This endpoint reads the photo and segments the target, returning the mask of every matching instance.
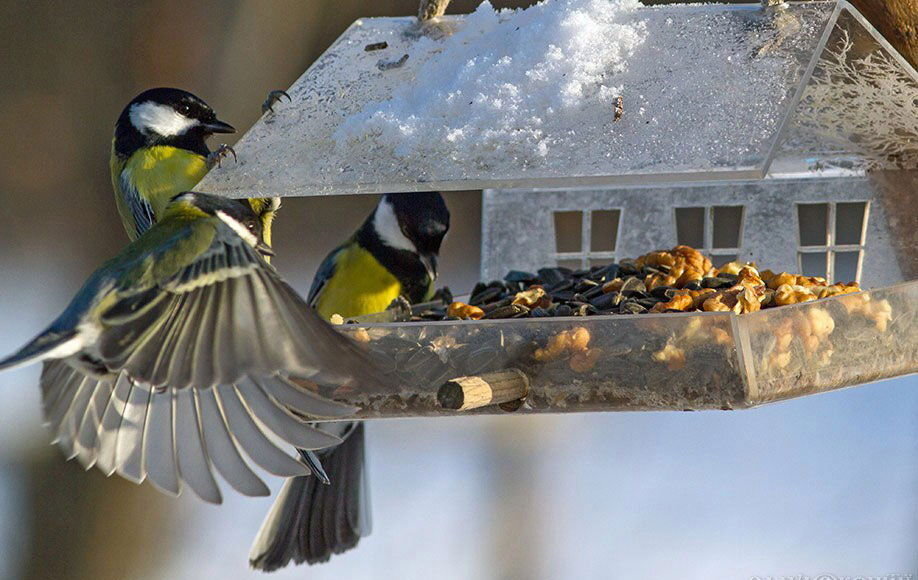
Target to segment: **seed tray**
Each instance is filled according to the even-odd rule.
[[[341,327],[365,346],[400,387],[393,392],[366,392],[343,388],[325,394],[358,407],[360,418],[431,416],[456,413],[439,407],[436,394],[447,379],[515,367],[526,373],[531,382],[528,396],[516,413],[558,412],[737,409],[912,373],[918,371],[918,280],[900,285],[740,315],[729,312],[704,312],[460,321],[390,323]],[[486,406],[471,413],[505,413],[499,406]]]

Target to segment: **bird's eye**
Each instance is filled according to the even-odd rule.
[[[183,115],[187,115],[191,112],[191,108],[188,104],[179,105],[178,112]]]
[[[246,224],[246,226],[249,231],[254,233],[256,230],[256,225],[254,222],[250,222]]]

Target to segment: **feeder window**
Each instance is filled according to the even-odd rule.
[[[675,208],[676,236],[678,244],[691,246],[703,250],[711,255],[716,267],[739,258],[742,246],[742,230],[744,215],[744,206],[709,206],[705,207],[685,207]]]
[[[828,280],[842,282],[859,281],[865,242],[868,213],[868,201],[836,202],[797,204],[798,232],[798,264],[804,275],[824,277]]]
[[[615,253],[618,242],[619,226],[621,215],[621,209],[591,210],[559,211],[553,212],[556,247],[555,260],[558,265],[574,269],[587,268],[594,265],[607,263],[615,260]]]

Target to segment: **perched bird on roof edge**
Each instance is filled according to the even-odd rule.
[[[213,153],[205,142],[212,134],[236,132],[234,127],[218,119],[211,107],[198,97],[181,89],[160,87],[147,90],[139,94],[126,105],[116,122],[110,160],[111,177],[119,213],[130,239],[134,240],[155,223],[171,199],[179,193],[193,189],[212,167],[233,150],[223,144]],[[265,242],[271,244],[271,220],[274,214],[265,211],[272,201],[262,198],[253,198],[248,200],[256,214],[262,215]]]
[[[413,303],[429,300],[434,295],[439,249],[449,227],[450,215],[442,196],[435,192],[386,194],[381,198],[373,212],[351,238],[331,252],[319,266],[307,299],[324,319],[338,313],[346,318],[376,313],[386,309],[395,298],[403,297]],[[310,468],[311,476],[288,478],[262,525],[250,551],[250,565],[258,570],[273,571],[294,562],[312,564],[327,561],[331,556],[355,547],[361,538],[370,532],[369,496],[365,463],[365,436],[362,422],[322,423],[322,427],[345,440],[340,445],[319,451],[299,450],[301,457]]]
[[[139,482],[146,478],[163,491],[178,495],[183,482],[206,501],[218,503],[223,499],[211,471],[212,464],[230,485],[246,495],[267,495],[268,489],[247,464],[240,451],[267,470],[283,476],[308,473],[304,464],[281,451],[264,433],[260,424],[297,449],[316,450],[342,442],[340,438],[312,427],[300,416],[338,418],[352,414],[356,409],[326,399],[290,380],[297,377],[323,383],[382,388],[375,366],[360,348],[321,319],[262,257],[271,252],[264,241],[260,219],[245,201],[189,192],[178,195],[162,211],[156,224],[93,274],[62,314],[44,331],[16,353],[0,361],[0,370],[48,360],[41,381],[45,417],[63,451],[83,464]]]

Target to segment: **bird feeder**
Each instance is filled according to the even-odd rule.
[[[486,4],[470,15],[441,17],[421,24],[414,18],[369,18],[356,21],[288,90],[292,99],[258,121],[236,146],[238,161],[210,172],[199,189],[235,197],[331,195],[483,189],[482,279],[501,278],[509,269],[532,270],[551,264],[587,267],[682,243],[703,249],[720,263],[738,259],[837,280],[859,280],[873,290],[736,316],[732,311],[445,322],[396,322],[344,327],[403,385],[399,392],[327,392],[359,407],[362,418],[482,412],[737,409],[913,373],[918,369],[918,283],[903,263],[909,251],[901,230],[902,214],[914,215],[913,192],[878,187],[872,172],[894,177],[918,169],[918,74],[847,1],[792,2],[784,4],[642,6],[554,0],[519,12],[495,12]]]

